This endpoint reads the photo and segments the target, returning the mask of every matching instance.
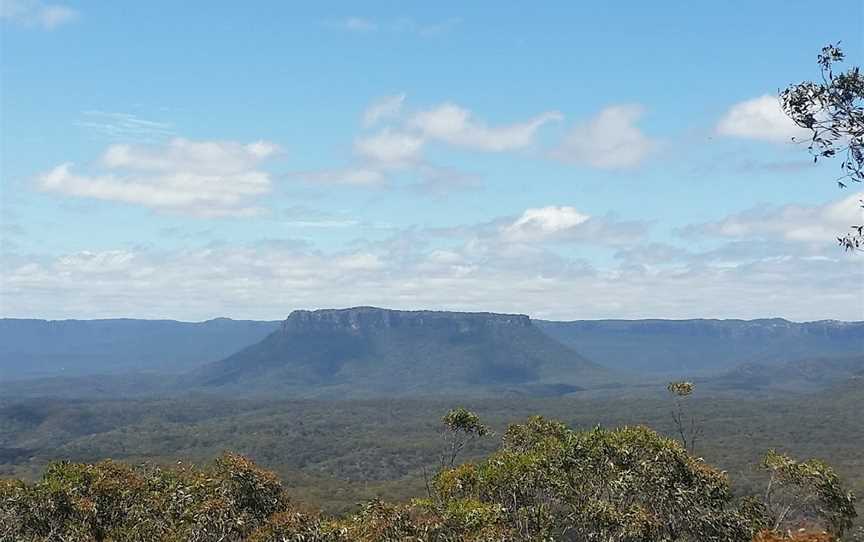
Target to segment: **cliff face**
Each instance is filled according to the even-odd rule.
[[[393,394],[437,394],[506,388],[554,390],[565,393],[581,387],[604,370],[543,333],[524,315],[422,311],[399,311],[364,307],[336,310],[294,311],[275,332],[259,343],[221,361],[204,367],[197,375],[198,382],[205,387],[287,390],[304,395],[340,394],[357,395],[382,393]]]
[[[326,330],[353,333],[374,332],[398,329],[423,329],[450,330],[456,333],[469,333],[484,330],[527,328],[532,325],[529,317],[525,315],[431,311],[404,311],[383,309],[372,307],[357,307],[347,309],[297,310],[292,312],[283,323],[281,328],[283,333],[295,333],[313,330],[318,331]]]

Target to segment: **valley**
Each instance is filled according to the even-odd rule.
[[[637,399],[510,398],[494,399],[449,398],[335,401],[307,400],[230,400],[218,397],[201,396],[158,400],[64,401],[30,400],[4,403],[0,410],[0,474],[35,479],[49,461],[61,459],[90,462],[109,457],[121,461],[172,464],[178,461],[202,463],[226,450],[236,451],[281,474],[293,496],[337,514],[356,509],[356,504],[377,496],[391,500],[403,500],[423,494],[422,468],[435,469],[442,446],[438,418],[452,406],[463,405],[478,413],[495,433],[466,450],[466,459],[481,457],[496,448],[507,425],[537,414],[561,420],[573,427],[589,429],[598,424],[607,427],[643,424],[674,436],[669,399]],[[706,428],[696,453],[728,472],[739,492],[756,491],[766,482],[755,466],[768,449],[778,449],[802,458],[819,457],[830,461],[856,491],[864,491],[864,425],[860,421],[860,405],[864,398],[864,385],[809,395],[696,398],[691,406]]]

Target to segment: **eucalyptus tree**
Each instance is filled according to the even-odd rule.
[[[780,93],[781,106],[787,115],[800,127],[809,131],[809,137],[800,141],[806,145],[814,160],[839,157],[841,173],[836,180],[841,188],[864,181],[864,79],[857,65],[842,71],[836,69],[837,64],[844,61],[845,55],[838,43],[823,48],[817,58],[821,75],[817,81],[805,81],[788,87]],[[864,250],[864,224],[851,225],[851,232],[838,237],[838,242],[847,250]]]

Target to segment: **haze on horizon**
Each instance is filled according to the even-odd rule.
[[[0,317],[74,318],[283,319],[292,309],[359,306],[520,313],[547,319],[644,318],[787,318],[795,321],[864,319],[863,256],[838,250],[834,238],[862,218],[859,191],[835,189],[836,163],[814,163],[802,147],[789,141],[800,132],[778,107],[777,89],[816,76],[815,55],[824,44],[842,41],[850,66],[862,60],[861,17],[834,18],[830,26],[813,24],[812,4],[799,2],[595,6],[589,13],[563,1],[526,14],[514,6],[449,3],[410,6],[387,2],[321,6],[267,2],[254,9],[235,3],[209,3],[207,9],[171,2],[125,3],[0,0]],[[859,3],[844,0],[836,9],[861,12]]]

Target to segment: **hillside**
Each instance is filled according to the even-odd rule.
[[[0,319],[0,381],[21,378],[86,375],[145,371],[168,373],[179,373],[207,362],[221,359],[252,343],[257,342],[278,327],[278,322],[232,320],[226,317],[197,323],[162,320],[111,319],[99,320],[74,320]]]
[[[810,358],[778,364],[770,364],[749,363],[743,364],[721,375],[705,379],[703,383],[710,389],[810,391],[838,389],[857,381],[860,386],[860,375],[864,374],[864,355],[829,358]]]
[[[474,392],[511,392],[538,395],[558,395],[612,380],[605,370],[544,334],[524,315],[389,310],[367,307],[337,310],[294,311],[277,330],[263,340],[221,361],[209,364],[191,374],[189,382],[211,390],[228,390],[238,392],[288,392],[295,396],[331,396],[380,394],[397,395],[455,394],[467,390]]]
[[[728,371],[743,363],[758,363],[769,364],[813,357],[827,357],[864,354],[864,322],[825,321],[797,323],[782,319],[728,320],[695,319],[691,320],[608,320],[563,322],[535,321],[536,325],[552,337],[577,350],[596,362],[614,369],[652,373],[695,375]]]

